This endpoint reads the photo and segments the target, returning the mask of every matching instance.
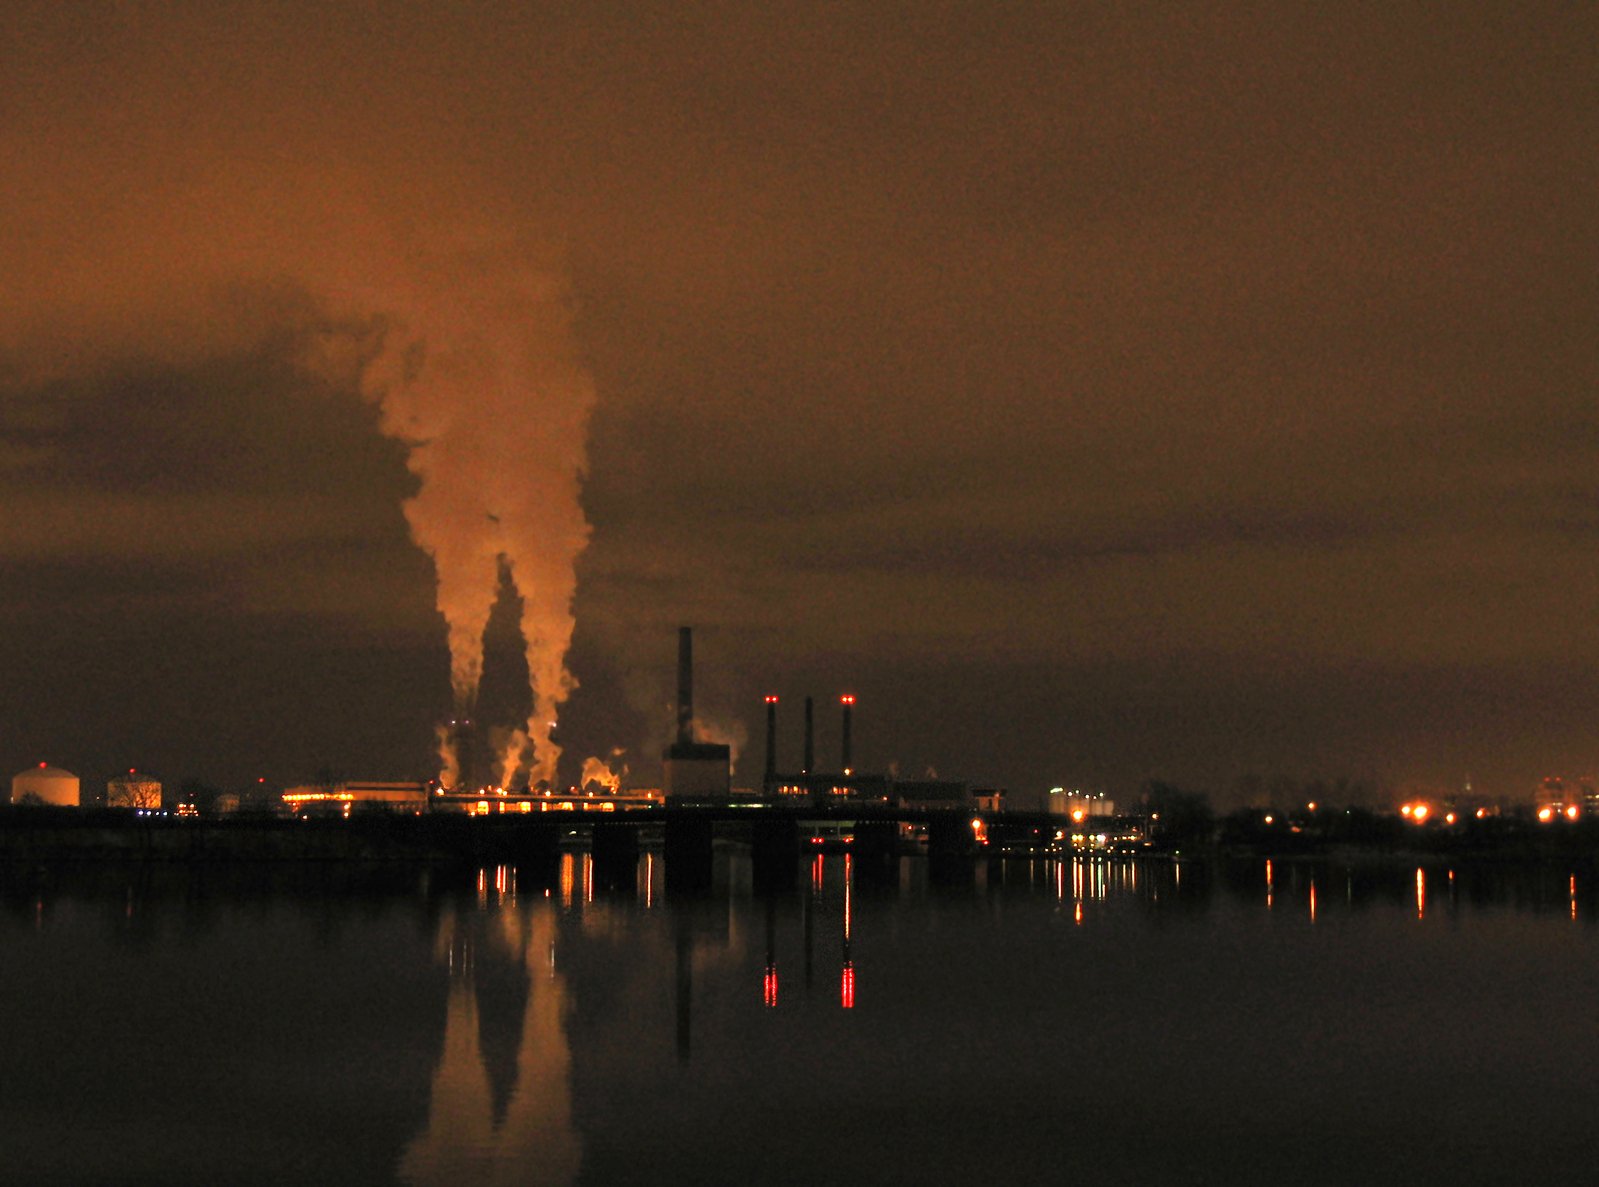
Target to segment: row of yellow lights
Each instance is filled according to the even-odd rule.
[[[565,811],[570,812],[578,810],[578,803],[571,800],[552,804],[540,802],[539,807],[540,812],[557,811]],[[616,810],[615,803],[610,801],[602,801],[592,805],[584,803],[581,810],[585,812],[595,811],[604,812],[612,812]],[[480,800],[475,804],[474,811],[477,815],[491,815],[491,800]],[[529,813],[533,810],[531,801],[523,800],[515,804],[515,811],[522,813]]]
[[[1402,804],[1400,811],[1402,815],[1417,824],[1423,824],[1435,814],[1431,805],[1422,802]],[[1446,812],[1443,817],[1444,823],[1450,825],[1455,824],[1459,818],[1458,814],[1452,810]],[[1486,808],[1477,808],[1473,814],[1476,819],[1485,819],[1489,813]]]

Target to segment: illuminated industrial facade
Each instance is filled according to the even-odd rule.
[[[80,779],[70,772],[41,762],[37,766],[17,773],[12,780],[11,803],[77,807],[80,803]]]
[[[130,808],[143,811],[155,811],[162,807],[162,785],[160,781],[131,769],[126,774],[117,776],[108,781],[106,803],[107,807]]]

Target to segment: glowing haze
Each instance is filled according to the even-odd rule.
[[[524,729],[502,753],[506,781],[525,764],[535,780],[554,779],[560,751],[550,738],[557,712],[575,685],[565,664],[573,629],[574,563],[590,533],[578,499],[594,388],[574,350],[563,258],[544,219],[512,192],[508,151],[482,152],[490,131],[466,137],[458,120],[442,118],[437,80],[425,86],[383,56],[343,54],[365,19],[355,10],[324,14],[344,32],[335,36],[288,10],[189,15],[151,5],[83,10],[25,4],[0,30],[9,60],[0,145],[22,185],[2,185],[17,232],[1,247],[0,372],[19,384],[96,381],[132,366],[187,369],[215,360],[275,352],[300,355],[308,385],[364,394],[380,408],[382,432],[404,443],[417,485],[403,507],[412,537],[434,562],[456,714],[472,714],[483,665],[483,632],[506,570],[520,595],[532,708]],[[432,37],[426,20],[390,29],[393,40]],[[70,105],[33,100],[44,94],[74,97]],[[89,41],[107,52],[79,53]]]
[[[629,743],[633,780],[657,781],[677,625],[702,630],[701,701],[752,728],[766,692],[782,692],[781,762],[798,752],[794,697],[852,687],[870,707],[853,759],[1040,793],[1065,782],[1130,794],[1150,776],[1224,793],[1279,774],[1520,790],[1546,773],[1594,771],[1599,642],[1588,560],[1599,549],[1596,183],[1595,5],[1359,5],[541,4],[434,0],[176,4],[8,0],[0,9],[0,665],[0,759],[16,770],[48,758],[94,777],[137,766],[229,782],[303,781],[324,765],[392,780],[431,773],[432,727],[469,702],[483,667],[483,618],[507,571],[519,590],[533,694],[529,703],[504,600],[491,618],[476,733],[485,783],[530,764],[536,779],[574,758]],[[297,366],[314,340],[334,367]],[[836,754],[826,713],[817,750]]]

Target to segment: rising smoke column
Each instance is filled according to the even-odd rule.
[[[484,630],[498,593],[502,561],[523,602],[521,621],[533,704],[524,734],[518,734],[505,754],[501,782],[507,785],[531,747],[530,781],[554,783],[560,749],[550,738],[559,707],[577,685],[564,664],[574,627],[575,563],[590,534],[578,495],[586,469],[586,428],[595,397],[592,382],[575,356],[564,286],[514,246],[487,236],[470,246],[428,256],[382,330],[380,347],[365,376],[367,391],[381,406],[384,431],[409,445],[408,466],[421,485],[404,509],[414,540],[432,557],[437,574],[437,605],[447,624],[456,715],[472,715],[482,671]],[[453,756],[445,754],[446,773],[453,769]]]

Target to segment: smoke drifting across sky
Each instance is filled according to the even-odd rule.
[[[570,585],[519,562],[581,548],[583,520],[485,484],[480,528],[460,571],[486,580],[500,551],[547,623],[576,589],[570,667],[584,681],[560,715],[567,748],[598,755],[625,744],[643,781],[663,740],[646,729],[670,694],[674,627],[696,625],[703,708],[755,725],[762,694],[858,692],[857,758],[1035,789],[1072,781],[1126,788],[1149,775],[1223,788],[1243,772],[1422,778],[1513,792],[1542,774],[1599,768],[1589,706],[1599,695],[1594,492],[1599,124],[1592,65],[1599,15],[1583,6],[1232,5],[1216,8],[1039,4],[66,4],[14,0],[0,24],[0,651],[0,760],[297,779],[326,762],[357,776],[406,778],[426,766],[451,679],[423,544],[433,475],[460,470],[427,402],[479,348],[504,353],[482,396],[494,473],[569,484],[592,403],[583,509],[595,528]],[[497,704],[498,720],[548,721],[564,619],[530,663],[544,704]],[[490,614],[484,689],[505,687],[505,642]],[[454,653],[470,670],[480,583]],[[328,361],[330,328],[349,329],[349,357]],[[409,455],[379,430],[437,443]]]
[[[579,497],[593,387],[573,355],[562,286],[516,255],[516,243],[489,239],[455,253],[418,279],[413,309],[384,320],[378,354],[365,371],[367,387],[382,405],[384,431],[409,443],[408,465],[421,484],[404,508],[414,537],[435,561],[439,609],[447,624],[455,711],[468,718],[475,712],[483,668],[484,634],[499,593],[502,561],[522,600],[520,622],[532,695],[532,713],[501,759],[500,783],[510,785],[532,746],[531,781],[556,784],[560,748],[550,739],[557,712],[575,685],[564,663],[574,628],[575,563],[589,536]],[[444,747],[445,782],[455,786],[454,754]]]
[[[358,387],[380,406],[382,431],[404,443],[417,487],[403,505],[412,535],[435,564],[438,608],[446,623],[455,713],[472,716],[482,673],[484,631],[500,590],[502,565],[518,589],[532,704],[525,730],[503,756],[505,782],[531,757],[530,778],[555,781],[559,753],[550,730],[574,683],[564,661],[572,637],[576,558],[589,536],[579,499],[593,386],[574,353],[567,288],[546,241],[495,192],[496,178],[473,168],[458,146],[428,140],[418,105],[363,86],[371,77],[331,68],[329,43],[304,35],[297,14],[256,8],[195,17],[157,6],[115,5],[20,18],[13,43],[26,64],[10,110],[34,136],[18,135],[25,173],[11,196],[31,220],[6,308],[6,359],[34,384],[133,359],[183,366],[284,336],[303,339],[308,358],[335,386]]]

